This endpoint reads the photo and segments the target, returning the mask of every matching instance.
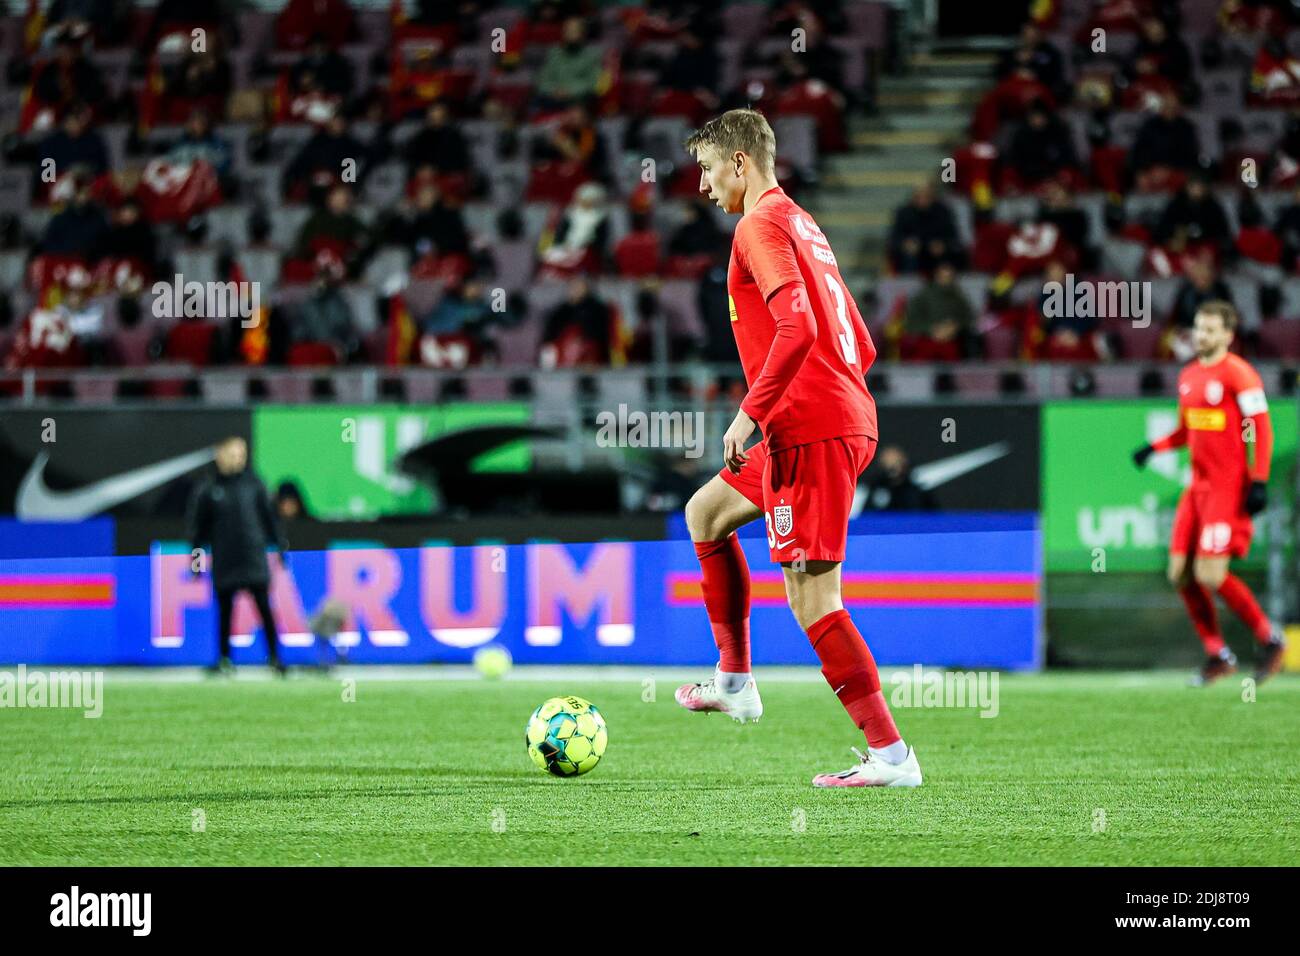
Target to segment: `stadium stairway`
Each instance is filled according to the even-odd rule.
[[[852,152],[828,157],[822,168],[820,187],[807,206],[837,251],[841,271],[854,293],[873,283],[885,268],[887,239],[895,208],[904,203],[918,183],[938,178],[942,163],[963,143],[972,113],[982,93],[992,85],[997,53],[990,51],[986,42],[917,49],[908,60],[908,72],[900,76],[882,76],[877,87],[876,111],[869,115],[851,114],[849,124]]]

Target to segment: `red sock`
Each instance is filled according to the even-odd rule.
[[[1267,642],[1271,634],[1272,626],[1267,616],[1263,611],[1248,585],[1234,574],[1228,572],[1218,591],[1230,608],[1246,625],[1261,644]]]
[[[884,698],[875,662],[864,640],[853,623],[847,610],[841,609],[823,616],[806,630],[814,650],[822,663],[822,673],[853,721],[865,733],[869,747],[880,749],[896,742],[901,738]]]
[[[694,543],[702,571],[702,590],[707,614],[720,657],[719,670],[725,673],[749,673],[751,669],[750,656],[750,576],[748,566],[736,534],[732,534],[723,540]]]
[[[1211,593],[1202,585],[1193,581],[1179,589],[1193,624],[1208,656],[1218,656],[1225,646],[1219,628],[1216,610]]]

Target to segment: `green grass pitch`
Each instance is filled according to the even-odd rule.
[[[66,710],[0,709],[0,865],[561,864],[1225,865],[1293,864],[1300,855],[1296,743],[1300,736],[1300,679],[1281,676],[1244,702],[1240,680],[1197,691],[1172,672],[1002,676],[998,716],[981,719],[973,709],[899,709],[898,725],[917,751],[927,780],[920,790],[817,791],[808,785],[814,772],[846,768],[860,739],[821,679],[762,682],[766,714],[756,726],[684,712],[671,699],[677,676],[657,672],[652,702],[639,678],[612,679],[586,670],[540,681],[518,668],[507,681],[357,678],[354,702],[346,702],[338,679],[182,681],[108,676],[101,719]],[[524,751],[523,728],[530,712],[546,696],[574,693],[596,702],[607,719],[611,743],[602,763],[586,777],[562,781],[535,770]]]

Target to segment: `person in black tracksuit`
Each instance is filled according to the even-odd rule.
[[[287,563],[287,546],[264,485],[247,466],[247,445],[243,438],[230,437],[215,447],[216,474],[196,489],[189,506],[189,534],[192,550],[203,548],[209,559],[213,585],[219,609],[219,668],[230,668],[230,641],[233,604],[238,591],[245,590],[254,598],[267,639],[270,664],[279,674],[285,671],[278,654],[278,635],[268,596],[270,576],[266,550],[273,545],[278,551],[282,565]]]

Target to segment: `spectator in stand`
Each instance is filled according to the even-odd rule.
[[[416,0],[413,22],[431,26],[457,26],[462,40],[471,39],[477,37],[477,19],[482,9],[480,0],[420,0]]]
[[[1195,125],[1183,115],[1181,103],[1176,96],[1170,95],[1163,98],[1159,113],[1150,117],[1138,130],[1130,155],[1131,170],[1139,190],[1149,191],[1165,188],[1166,183],[1179,184],[1178,172],[1185,175],[1200,165],[1200,150]]]
[[[929,361],[958,361],[967,350],[975,318],[974,309],[956,280],[956,268],[947,261],[938,264],[931,279],[909,300],[899,344],[900,357],[906,360]]]
[[[1071,130],[1061,119],[1050,111],[1046,103],[1038,101],[1031,105],[1025,117],[1016,127],[1006,157],[1007,166],[1014,172],[1017,183],[1022,189],[1033,189],[1049,179],[1058,177],[1064,172],[1079,168]]]
[[[314,259],[323,249],[332,252],[342,261],[348,274],[355,274],[371,250],[371,239],[369,229],[353,209],[354,202],[353,191],[348,185],[339,184],[329,191],[325,208],[314,211],[301,227],[295,248],[297,258]]]
[[[144,282],[152,281],[159,273],[159,260],[157,238],[153,227],[142,215],[140,203],[132,197],[128,197],[112,214],[110,226],[105,233],[95,259],[109,258],[133,260],[143,272],[141,277]]]
[[[554,229],[544,232],[539,242],[539,260],[541,265],[561,274],[579,271],[589,272],[602,270],[610,261],[610,229],[605,189],[596,183],[587,183],[576,190],[573,200],[563,213]]]
[[[990,142],[996,137],[1002,124],[1020,120],[1035,103],[1045,103],[1050,108],[1055,106],[1056,100],[1051,90],[1037,78],[1032,68],[1025,65],[1019,65],[984,96],[976,110],[972,123],[972,134],[975,141]]]
[[[97,67],[83,53],[83,41],[65,32],[57,41],[53,58],[39,71],[32,88],[32,94],[41,103],[61,113],[76,105],[97,108],[105,101],[106,90],[103,78]]]
[[[106,324],[106,309],[102,302],[92,300],[89,296],[93,281],[89,272],[80,266],[69,270],[65,281],[63,298],[53,309],[64,318],[68,329],[78,342],[92,364],[103,364],[105,349],[105,336],[108,331]]]
[[[237,186],[237,182],[231,175],[233,170],[232,149],[228,141],[216,132],[211,115],[205,109],[196,109],[190,115],[185,125],[183,134],[172,146],[168,153],[168,161],[177,164],[185,164],[198,160],[208,162],[216,171],[224,196],[232,196]]]
[[[1253,192],[1247,190],[1242,192],[1238,204],[1237,219],[1239,226],[1234,245],[1236,253],[1243,259],[1269,266],[1276,266],[1282,263],[1282,241],[1267,225],[1264,213]]]
[[[361,344],[352,310],[340,287],[345,272],[342,261],[333,256],[323,254],[317,258],[318,267],[316,283],[312,295],[298,306],[291,328],[291,339],[295,344],[304,343],[326,344],[333,348],[342,363],[361,354]]]
[[[688,29],[679,34],[675,51],[660,70],[658,87],[694,94],[708,109],[715,109],[721,104],[716,94],[718,88],[720,63],[715,50],[702,39],[709,34],[698,34]]]
[[[1232,238],[1226,213],[1216,196],[1210,191],[1207,179],[1199,173],[1190,177],[1180,191],[1172,198],[1163,211],[1153,237],[1156,243],[1177,248],[1207,244],[1212,246],[1219,252],[1226,252],[1231,246]]]
[[[738,362],[738,352],[729,316],[729,297],[727,287],[727,261],[720,256],[713,266],[701,279],[697,294],[697,303],[705,334],[701,349],[701,358],[706,362],[722,364]]]
[[[1288,50],[1282,36],[1266,36],[1251,69],[1249,86],[1251,102],[1261,105],[1295,104],[1300,101],[1300,59]]]
[[[456,124],[452,122],[449,108],[445,102],[439,100],[433,102],[426,112],[426,121],[406,143],[403,150],[403,157],[406,163],[408,180],[415,177],[417,173],[427,170],[440,175],[464,174],[468,172],[471,165],[468,141]]]
[[[721,253],[729,249],[730,238],[719,226],[711,211],[712,205],[706,198],[696,194],[684,208],[684,220],[672,233],[669,239],[667,252],[671,256],[691,256]]]
[[[1095,316],[1074,315],[1075,309],[1063,309],[1064,315],[1047,315],[1050,295],[1046,288],[1049,283],[1057,283],[1063,288],[1067,281],[1067,269],[1061,261],[1054,259],[1047,264],[1044,271],[1044,288],[1039,297],[1038,308],[1043,336],[1039,351],[1042,358],[1051,361],[1082,361],[1095,362],[1110,355],[1100,328],[1100,320]]]
[[[290,0],[277,18],[275,36],[277,47],[281,49],[298,50],[311,47],[318,38],[329,48],[336,48],[354,39],[356,32],[354,5],[346,0]]]
[[[215,38],[222,36],[232,38],[238,34],[235,22],[235,5],[223,0],[158,0],[147,34],[136,51],[137,58],[146,58],[154,53],[161,38],[175,31],[201,27],[207,30],[209,43]]]
[[[579,276],[570,281],[567,300],[554,308],[544,319],[543,341],[539,358],[544,368],[569,367],[580,364],[606,365],[609,361],[612,347],[612,314],[609,306],[596,296],[585,278]]]
[[[818,28],[833,35],[843,35],[849,30],[849,23],[844,8],[844,0],[817,0],[816,4],[802,0],[771,0],[765,36],[787,38],[795,28],[805,28],[810,21],[815,21]],[[676,6],[670,2],[667,6]]]
[[[1081,263],[1085,269],[1090,268],[1095,256],[1095,251],[1089,244],[1090,223],[1086,214],[1072,202],[1070,194],[1060,182],[1053,180],[1045,186],[1036,222],[1042,224],[1047,223],[1055,226],[1063,239],[1071,245],[1081,256]]]
[[[292,91],[297,94],[315,91],[346,101],[352,94],[354,86],[353,70],[349,60],[332,47],[323,32],[314,32],[302,57],[292,68],[289,75],[289,80]]]
[[[566,110],[559,123],[554,126],[548,135],[534,140],[533,147],[533,159],[537,162],[565,162],[578,164],[581,171],[588,179],[602,183],[609,183],[606,153],[601,135],[587,106],[577,102]]]
[[[928,182],[917,187],[910,202],[897,209],[889,237],[889,248],[891,263],[896,273],[907,274],[930,271],[939,260],[960,261],[963,257],[954,216],[948,206],[937,198],[934,186]]]
[[[1062,55],[1043,35],[1038,25],[1028,20],[1022,26],[1018,46],[1002,54],[997,73],[998,80],[1002,80],[1022,69],[1029,69],[1036,79],[1051,91],[1060,103],[1068,102],[1069,88],[1065,80]]]
[[[1172,92],[1187,102],[1194,102],[1197,92],[1193,77],[1193,60],[1186,43],[1159,18],[1151,16],[1142,21],[1138,43],[1124,68],[1123,74],[1129,84],[1139,84],[1157,77],[1172,85]]]
[[[1293,272],[1297,267],[1297,255],[1300,255],[1300,184],[1298,184],[1293,193],[1293,201],[1280,211],[1274,229],[1283,246],[1282,261],[1283,266]]]
[[[599,94],[603,76],[603,51],[599,44],[588,41],[585,22],[577,16],[564,20],[562,43],[551,46],[536,79],[536,106],[543,111],[560,110]]]
[[[53,162],[52,170],[57,180],[71,173],[91,180],[107,171],[109,164],[108,150],[103,137],[91,125],[92,111],[83,103],[76,103],[69,108],[59,128],[44,139],[38,148],[38,174],[34,179],[34,185],[42,182],[41,172],[48,160]]]
[[[209,46],[204,52],[190,52],[173,68],[167,71],[165,78],[167,95],[217,109],[223,108],[231,92],[233,80],[229,61],[221,51],[219,38],[214,37],[208,40]]]
[[[938,511],[938,504],[933,492],[916,484],[907,455],[899,446],[890,445],[881,448],[874,467],[870,467],[864,479],[866,485],[865,508],[876,511]]]
[[[1198,256],[1191,256],[1186,258],[1184,279],[1176,295],[1170,323],[1178,330],[1191,331],[1195,315],[1201,304],[1211,300],[1233,301],[1229,287],[1218,275],[1213,256],[1206,252]]]
[[[818,17],[810,11],[805,11],[798,17],[799,25],[804,31],[804,49],[797,53],[787,45],[782,46],[777,61],[779,70],[778,83],[784,87],[809,78],[820,80],[833,90],[843,92],[845,88],[843,77],[844,54],[828,42]]]
[[[442,296],[429,313],[418,320],[420,331],[425,334],[442,336],[460,334],[472,338],[477,338],[482,329],[490,323],[492,314],[485,296],[485,288],[482,282],[470,277],[447,288]]]
[[[66,256],[78,256],[92,263],[103,250],[109,223],[100,207],[92,201],[90,182],[78,179],[73,200],[62,210],[50,219],[38,248],[39,254]]]
[[[65,35],[84,36],[88,31],[93,33],[99,47],[116,45],[122,39],[129,24],[128,9],[112,0],[53,0],[45,14],[45,18],[48,25],[47,38],[52,34],[59,36]]]
[[[410,216],[400,227],[402,242],[410,248],[413,255],[417,259],[430,255],[443,256],[457,254],[468,255],[470,250],[469,235],[460,210],[446,202],[436,184],[428,182],[421,185],[417,191]]]
[[[283,177],[283,190],[287,198],[306,198],[315,203],[319,202],[330,187],[340,182],[345,160],[356,164],[357,185],[362,183],[368,170],[370,151],[365,145],[348,131],[346,118],[336,112],[327,123],[306,141],[285,170]]]

